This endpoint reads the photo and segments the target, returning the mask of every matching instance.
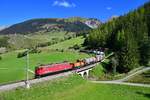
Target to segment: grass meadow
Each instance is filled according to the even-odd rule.
[[[52,81],[47,82],[34,85],[33,85],[31,89],[29,90],[22,88],[17,89],[15,90],[2,93],[0,93],[0,100],[149,100],[150,98],[150,88],[128,86],[118,85],[109,85],[92,83],[81,78],[80,76],[76,75],[70,75],[72,76],[57,79]]]

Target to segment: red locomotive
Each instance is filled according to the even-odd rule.
[[[35,71],[36,77],[38,77],[46,75],[53,73],[59,72],[67,70],[73,69],[73,66],[71,64],[67,63],[60,63],[58,64],[54,64],[42,65],[36,68]]]

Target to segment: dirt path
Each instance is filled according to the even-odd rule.
[[[118,80],[106,81],[90,81],[93,83],[108,84],[115,84],[124,85],[135,86],[146,87],[150,87],[150,84],[144,84],[136,83],[132,83],[124,82],[130,79],[131,78],[132,78],[137,75],[147,71],[150,70],[150,67],[145,67],[141,69],[140,70],[133,73],[129,75],[124,78]]]
[[[145,87],[149,87],[150,89],[150,84],[146,84],[132,83],[123,82],[109,81],[90,81],[93,83],[107,84],[115,84],[122,85],[135,86]]]
[[[140,70],[133,73],[129,75],[124,78],[117,80],[114,81],[118,82],[123,82],[128,80],[137,75],[147,71],[150,70],[150,67],[145,67],[141,69]]]

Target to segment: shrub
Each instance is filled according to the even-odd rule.
[[[36,53],[41,53],[41,50],[38,50],[37,48],[33,48],[29,50],[29,53],[33,54]],[[27,51],[19,53],[18,52],[17,58],[21,58],[27,55]]]
[[[63,48],[61,51],[62,52],[64,52]]]
[[[1,37],[0,40],[0,47],[8,47],[9,46],[8,39],[9,41],[9,37],[8,37],[4,36],[6,37]]]
[[[29,53],[33,54],[34,53],[41,53],[41,50],[38,50],[37,48],[33,48],[29,50],[31,51]]]
[[[18,53],[17,58],[21,58],[27,55],[27,53],[25,52],[21,52],[23,53]]]
[[[56,51],[59,51],[59,49],[56,49]]]
[[[80,46],[77,44],[76,43],[73,47],[73,49],[78,50],[76,49],[80,49]]]
[[[0,55],[0,60],[2,60],[2,57]]]

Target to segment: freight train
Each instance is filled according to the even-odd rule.
[[[77,69],[84,67],[88,65],[89,65],[99,62],[103,59],[104,59],[105,55],[105,54],[104,52],[100,52],[100,54],[93,57],[82,59],[84,60],[77,60],[76,62],[72,63],[66,62],[62,63],[50,64],[45,65],[41,65],[35,68],[35,78],[37,78],[48,75],[57,73],[70,70]]]

